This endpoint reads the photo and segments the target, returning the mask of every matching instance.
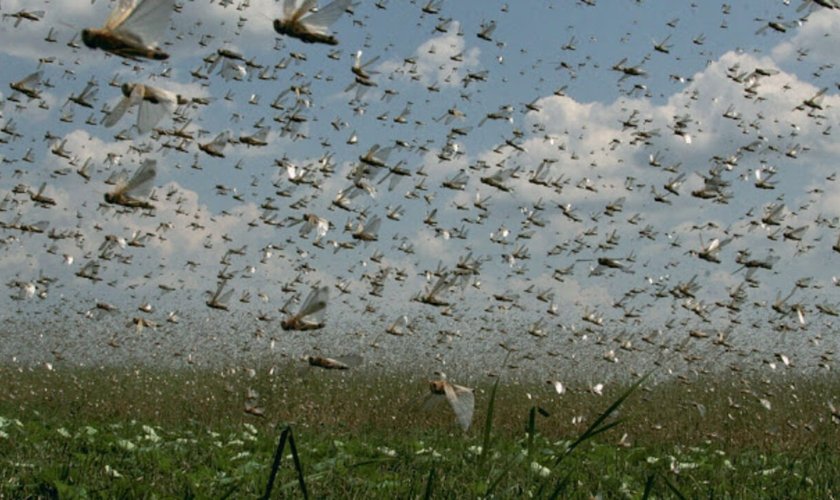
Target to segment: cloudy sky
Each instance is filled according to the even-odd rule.
[[[237,330],[276,332],[314,286],[330,287],[325,329],[307,346],[341,345],[343,332],[365,330],[368,344],[419,345],[432,356],[448,356],[440,345],[503,342],[537,356],[586,335],[624,340],[658,331],[679,345],[691,330],[732,335],[743,351],[776,352],[814,347],[821,354],[840,300],[835,282],[840,199],[837,183],[838,57],[835,52],[840,12],[809,2],[566,1],[562,2],[360,1],[330,27],[338,46],[309,44],[275,33],[271,22],[283,15],[282,1],[179,1],[158,44],[171,57],[165,62],[125,60],[82,45],[80,30],[104,25],[114,1],[2,1],[0,66],[9,85],[41,70],[37,99],[3,87],[0,186],[2,201],[2,310],[20,326],[65,319],[81,329],[123,328],[139,316],[175,333],[203,325],[236,325]],[[178,94],[186,101],[148,133],[138,134],[136,107],[111,129],[100,122],[122,100],[122,83],[142,83]],[[150,210],[132,210],[105,203],[114,175],[125,169],[128,177],[148,158],[158,162]],[[428,338],[387,336],[385,329],[402,315]],[[302,219],[310,213],[330,222],[326,235],[301,235]],[[206,307],[222,276],[231,295],[227,311]],[[379,218],[377,241],[356,240],[352,233]],[[198,149],[227,131],[222,159]],[[91,82],[96,83],[90,109],[72,101]],[[267,146],[249,146],[239,140],[265,129]],[[712,262],[697,255],[716,240],[724,244]],[[433,297],[451,305],[436,307],[411,299],[427,295],[441,281]],[[357,52],[369,79],[358,82],[351,69]],[[375,149],[383,165],[361,167],[360,157]],[[43,183],[51,206],[31,198]],[[98,265],[97,281],[77,274]],[[220,58],[219,49],[242,55],[240,60]],[[21,230],[44,221],[44,234]],[[765,263],[748,274],[742,262]],[[165,321],[173,311],[183,320],[177,325]],[[17,19],[23,8],[39,20]],[[192,140],[160,132],[187,131]],[[12,346],[3,354],[20,355],[23,348]],[[117,311],[107,312],[95,304],[111,303]],[[817,365],[816,353],[801,364]]]

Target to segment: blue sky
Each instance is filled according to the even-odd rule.
[[[801,364],[815,367],[833,320],[816,306],[840,307],[833,275],[840,189],[836,185],[838,97],[835,45],[840,11],[760,0],[722,3],[669,1],[613,2],[441,2],[438,15],[422,14],[422,2],[363,2],[332,25],[338,47],[310,45],[275,34],[271,23],[283,10],[276,2],[182,2],[160,44],[173,56],[165,63],[127,61],[66,43],[83,28],[102,25],[113,3],[3,1],[1,14],[45,10],[41,21],[0,22],[0,64],[9,83],[43,68],[42,99],[4,103],[2,122],[13,124],[20,137],[3,136],[0,190],[8,199],[1,221],[48,222],[51,230],[78,234],[61,240],[5,228],[0,275],[10,287],[0,300],[6,313],[22,322],[56,314],[77,320],[93,309],[80,328],[125,324],[140,315],[176,332],[184,328],[164,322],[173,310],[187,321],[235,323],[241,329],[279,330],[280,306],[303,299],[315,284],[331,286],[326,332],[362,330],[395,353],[408,344],[445,358],[447,351],[427,338],[392,338],[382,332],[403,313],[420,329],[461,333],[442,343],[468,345],[466,334],[486,325],[509,332],[504,341],[538,357],[573,338],[614,339],[659,330],[678,346],[690,329],[738,334],[739,348],[772,358],[774,351],[811,349]],[[158,125],[165,129],[186,125],[197,138],[177,151],[155,132],[120,142],[113,135],[136,120],[136,110],[111,130],[100,125],[104,106],[114,107],[122,95],[110,81],[145,83],[187,96],[208,98],[208,105],[186,105]],[[122,213],[101,205],[113,170],[134,170],[146,157],[157,160],[155,212]],[[354,197],[349,212],[331,206],[359,157],[375,145],[392,149],[386,164],[401,164],[413,173],[390,192],[382,170],[369,176],[377,192]],[[437,308],[410,300],[434,285],[436,268],[453,271],[458,260],[470,254],[481,261],[480,272],[444,290],[451,308]],[[221,47],[239,52],[277,77],[263,80],[252,66],[241,81],[223,79],[217,66],[205,81],[190,75]],[[270,127],[267,147],[227,144],[224,159],[211,158],[196,147],[226,130],[235,138],[256,132],[255,124]],[[292,184],[275,159],[303,168],[326,156],[335,164],[333,175],[315,172],[318,187]],[[691,196],[715,164],[728,184],[726,204]],[[290,223],[312,212],[333,224],[318,247]],[[204,306],[220,272],[232,274],[229,313]],[[757,270],[758,284],[747,283],[735,256],[746,249],[753,259],[779,258],[772,270]],[[358,49],[363,62],[378,56],[370,68],[375,85],[357,96],[350,69]],[[129,239],[136,232],[149,234],[145,247],[117,247],[109,260],[102,260],[100,247],[108,234]],[[355,241],[347,230],[376,216],[383,220],[376,242]],[[56,205],[47,209],[12,191],[20,183],[36,191],[43,182]],[[717,265],[690,254],[716,238],[726,241]],[[297,101],[291,86],[308,88],[295,112],[307,120],[289,134],[280,134]],[[92,110],[66,101],[94,80],[99,90]],[[517,171],[506,193],[479,180],[507,168]],[[680,194],[658,203],[651,192],[684,173]],[[545,159],[559,188],[527,182]],[[77,277],[75,273],[90,261],[100,264],[100,283]],[[340,347],[345,338],[322,332],[306,345]],[[440,187],[463,168],[469,181],[461,192]],[[774,171],[775,190],[756,188],[756,170]],[[773,204],[783,204],[781,225],[768,225],[760,220]],[[51,154],[46,133],[65,142],[70,159]],[[695,276],[701,286],[692,297],[669,293]],[[747,295],[739,312],[724,306],[741,283]],[[627,77],[611,68],[623,59],[647,74]],[[599,256],[620,260],[629,271],[596,268]],[[825,87],[820,109],[794,109]],[[372,276],[384,275],[382,296],[370,295]],[[542,319],[548,336],[528,336],[528,326]],[[483,23],[497,23],[489,42],[476,36]],[[770,306],[807,278],[778,312]],[[15,301],[26,283],[36,284],[36,296]],[[94,310],[96,302],[112,302],[120,310],[109,314]],[[90,157],[92,174],[89,181],[74,172]],[[770,21],[785,23],[786,33],[760,28]],[[399,204],[406,211],[399,222],[385,216]],[[491,198],[485,212],[472,204],[477,195]],[[468,135],[446,138],[453,127],[469,128]],[[800,242],[782,233],[805,226]],[[583,319],[592,312],[605,319],[601,327]],[[452,108],[465,115],[452,121],[440,120]],[[486,119],[507,105],[509,119]],[[106,163],[108,153],[122,156],[119,167]],[[621,210],[607,215],[604,208],[621,199]],[[564,216],[562,206],[571,206],[580,222]],[[281,110],[268,106],[285,90]],[[653,48],[668,37],[668,54]],[[447,143],[458,152],[439,158]],[[546,303],[536,296],[547,290],[554,294]],[[262,207],[268,201],[278,209],[271,215]],[[405,124],[393,119],[409,109]],[[52,28],[56,43],[43,40]],[[796,341],[777,332],[797,332]],[[148,302],[151,314],[136,310]],[[349,283],[346,295],[335,285]],[[31,147],[33,162],[22,160]]]

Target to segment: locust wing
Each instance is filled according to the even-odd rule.
[[[129,108],[136,105],[140,105],[143,100],[144,90],[142,85],[134,85],[129,95],[125,96],[104,119],[102,123],[106,127],[112,127],[119,121]]]
[[[469,428],[473,417],[475,400],[473,390],[471,389],[446,382],[444,386],[445,395],[456,416],[456,420],[465,433]]]
[[[151,192],[153,181],[156,175],[156,160],[147,159],[141,165],[123,189],[123,193],[133,197],[140,198],[148,196]]]
[[[106,23],[106,28],[149,47],[158,45],[153,41],[161,39],[169,24],[169,19],[175,5],[174,0],[120,0],[119,4]]]
[[[316,33],[326,35],[330,33],[327,30],[330,25],[334,23],[351,4],[351,0],[334,0],[334,1],[313,13],[304,16],[300,19],[309,31]],[[300,9],[306,7],[306,11],[310,10],[315,1],[306,0]]]
[[[318,288],[314,288],[307,297],[300,309],[299,314],[300,318],[310,318],[318,320],[322,320],[326,308],[329,295],[329,287],[325,286]]]
[[[109,15],[104,25],[105,28],[112,31],[118,29],[121,24],[130,16],[135,7],[137,0],[119,0],[117,4]]]
[[[153,93],[156,101],[142,100],[139,105],[139,112],[137,124],[138,131],[142,134],[150,131],[166,116],[174,112],[177,102],[177,96],[167,91],[160,89],[146,87],[145,93]]]

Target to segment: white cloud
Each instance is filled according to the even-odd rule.
[[[466,72],[478,67],[481,50],[477,47],[467,48],[464,37],[459,35],[460,24],[456,21],[451,23],[446,33],[435,36],[427,40],[417,47],[411,61],[401,61],[391,60],[384,62],[378,66],[377,71],[383,74],[395,74],[411,80],[416,80],[426,86],[432,85],[453,87],[461,85]]]
[[[773,58],[781,63],[792,63],[797,59],[817,62],[834,60],[836,53],[834,49],[835,45],[832,40],[832,36],[837,33],[840,28],[840,20],[833,10],[820,8],[808,16],[790,39],[782,42],[773,48],[771,54]]]

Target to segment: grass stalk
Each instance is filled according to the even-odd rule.
[[[303,473],[303,469],[301,464],[291,427],[286,425],[281,432],[277,448],[275,452],[271,469],[265,492],[261,499],[268,500],[271,495],[276,477],[278,471],[281,463],[286,444],[288,442],[297,474],[299,486],[304,499],[308,499],[308,494]]]

